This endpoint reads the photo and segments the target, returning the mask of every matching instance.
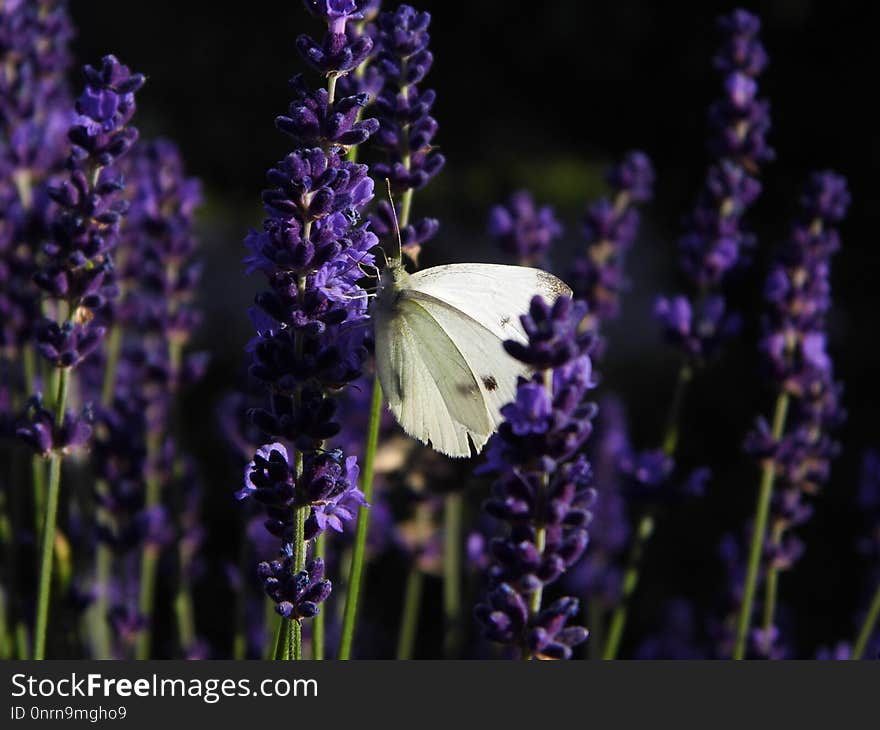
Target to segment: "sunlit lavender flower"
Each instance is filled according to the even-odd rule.
[[[507,205],[496,205],[490,211],[488,225],[488,233],[497,243],[503,252],[514,258],[521,265],[542,267],[553,241],[563,233],[562,225],[557,221],[552,207],[548,205],[537,206],[529,191],[521,190],[512,194]]]
[[[117,251],[117,266],[112,273],[114,285],[121,295],[115,307],[102,313],[102,320],[117,335],[109,340],[104,360],[84,371],[83,386],[92,388],[97,407],[96,443],[91,458],[97,479],[96,500],[99,507],[99,538],[122,561],[138,560],[145,550],[158,551],[174,538],[172,514],[163,502],[163,492],[186,462],[170,437],[173,400],[182,385],[195,379],[203,370],[204,356],[184,353],[200,315],[193,305],[201,264],[195,256],[194,213],[201,200],[198,180],[185,177],[178,149],[171,143],[163,140],[137,143],[123,165],[128,181],[127,196],[130,206]],[[131,594],[98,585],[95,590],[115,595],[117,601],[134,601],[133,605],[113,605],[110,610],[124,608],[128,615],[146,611]],[[185,491],[189,494],[198,493],[196,475],[190,474]],[[139,576],[143,567],[123,565],[121,569]],[[194,538],[198,526],[188,525],[183,537]],[[141,615],[144,629],[150,626],[150,615]],[[180,517],[195,513],[191,503]],[[141,581],[152,581],[154,576],[141,576]]]
[[[48,187],[57,183],[70,149],[66,133],[74,117],[65,78],[70,64],[68,45],[74,35],[64,0],[35,0],[31,2],[6,2],[0,9],[0,353],[15,363],[30,340],[39,318],[39,291],[33,283],[36,250],[48,236],[53,204],[47,193]]]
[[[831,462],[839,449],[832,435],[845,417],[841,404],[842,387],[834,378],[833,363],[827,351],[827,316],[831,306],[830,285],[831,258],[840,246],[837,225],[843,218],[850,201],[845,179],[830,171],[812,175],[801,202],[801,216],[793,227],[790,239],[779,249],[767,280],[765,295],[768,305],[761,345],[766,367],[783,397],[788,399],[787,416],[782,433],[774,432],[774,427],[762,418],[747,440],[747,450],[774,468],[777,484],[771,509],[769,539],[764,553],[765,569],[776,573],[790,570],[803,552],[803,545],[792,531],[811,517],[813,507],[804,501],[805,496],[815,494],[828,480]],[[763,626],[763,638],[768,651],[771,644],[768,626]]]
[[[137,130],[128,124],[135,110],[134,94],[144,83],[144,76],[132,73],[112,56],[105,56],[99,69],[85,66],[86,87],[76,104],[78,115],[67,133],[74,147],[68,164],[70,170],[68,179],[59,186],[50,189],[49,194],[58,206],[51,225],[51,240],[43,246],[34,279],[44,296],[52,302],[58,319],[45,317],[36,328],[38,351],[55,368],[69,371],[100,346],[106,333],[102,320],[107,303],[117,295],[112,283],[112,252],[118,242],[120,223],[128,207],[122,196],[124,182],[114,164],[126,153],[137,138]],[[19,434],[27,440],[35,422],[20,427]],[[56,407],[60,413],[66,406],[62,397]],[[71,444],[55,443],[53,447],[63,450]],[[67,414],[61,413],[56,418],[67,420]]]
[[[709,114],[710,137],[709,148],[713,158],[695,208],[687,220],[687,230],[680,240],[681,266],[692,289],[691,295],[657,299],[655,314],[671,344],[681,350],[686,362],[700,362],[716,350],[720,340],[727,339],[738,327],[737,315],[729,310],[722,289],[728,274],[745,263],[754,239],[743,223],[744,216],[762,191],[757,177],[763,164],[773,159],[773,151],[765,142],[770,126],[768,102],[758,98],[757,80],[767,63],[767,56],[759,38],[760,24],[758,18],[743,10],[736,10],[718,20],[724,38],[714,64],[723,75],[724,96],[711,106]]]
[[[276,124],[295,141],[297,148],[268,171],[269,188],[262,195],[267,216],[261,232],[251,231],[245,242],[252,253],[246,260],[249,272],[262,271],[270,287],[257,295],[251,317],[258,334],[248,347],[251,356],[250,375],[270,392],[269,406],[252,410],[252,420],[271,440],[258,450],[246,472],[245,487],[236,494],[239,499],[253,498],[266,506],[270,533],[280,538],[284,555],[279,570],[289,561],[294,573],[315,577],[319,568],[305,566],[305,544],[297,544],[297,515],[305,513],[305,541],[327,528],[340,529],[364,501],[356,487],[357,467],[355,458],[323,450],[323,443],[339,431],[332,394],[358,377],[366,354],[366,294],[357,284],[362,275],[360,267],[374,262],[370,251],[378,239],[359,218],[374,192],[367,168],[344,158],[349,148],[366,140],[377,128],[376,122],[358,117],[366,102],[365,95],[336,98],[335,80],[356,70],[372,49],[370,36],[346,33],[348,21],[361,20],[374,6],[366,1],[305,2],[308,9],[327,23],[328,31],[321,43],[302,35],[297,44],[304,58],[329,79],[326,91],[309,92],[302,78],[293,81],[296,98],[288,116],[279,117]],[[329,593],[329,583],[318,577],[314,586],[327,586],[300,594],[270,570],[263,569],[266,588],[282,616],[298,620],[313,615],[301,605],[318,605]]]
[[[489,639],[517,647],[525,656],[560,659],[571,657],[571,648],[587,638],[586,629],[566,624],[578,614],[578,600],[564,597],[547,607],[540,606],[543,588],[557,580],[579,559],[587,545],[593,495],[591,467],[579,451],[591,432],[595,406],[584,399],[594,385],[589,354],[592,336],[577,332],[586,307],[563,296],[550,307],[537,296],[522,319],[529,343],[505,342],[508,353],[538,370],[534,377],[520,380],[515,401],[503,407],[504,421],[489,446],[484,471],[496,474],[492,497],[485,503],[485,511],[511,526],[509,535],[492,540],[488,597],[475,611]]]
[[[601,198],[588,206],[584,222],[584,233],[586,240],[586,254],[577,257],[567,280],[572,287],[575,298],[584,300],[588,306],[588,321],[594,328],[602,321],[617,318],[620,306],[619,299],[627,284],[624,269],[624,260],[636,237],[640,221],[637,205],[650,201],[653,196],[654,172],[649,158],[642,152],[630,152],[607,172],[606,179],[611,188],[611,196]]]
[[[394,11],[381,12],[377,22],[378,34],[376,40],[379,50],[376,66],[383,79],[383,86],[374,106],[381,127],[373,142],[387,157],[376,163],[371,170],[378,180],[388,178],[393,192],[402,196],[400,216],[402,242],[405,252],[416,261],[421,245],[434,236],[439,226],[436,220],[429,218],[411,220],[411,192],[425,186],[443,167],[445,160],[432,144],[439,125],[430,113],[437,97],[433,90],[420,90],[419,86],[431,69],[434,57],[428,48],[430,37],[427,31],[431,18],[428,12],[419,12],[407,5],[401,5]],[[382,200],[372,218],[373,229],[381,239],[393,233],[392,211],[388,202]]]
[[[600,403],[596,424],[597,434],[592,440],[591,462],[594,470],[597,495],[596,503],[591,510],[594,516],[590,531],[590,548],[564,579],[565,589],[597,603],[604,609],[612,608],[621,597],[622,563],[631,532],[627,511],[627,500],[623,490],[622,475],[619,463],[623,455],[631,452],[627,430],[626,417],[622,403],[614,397],[605,397]]]

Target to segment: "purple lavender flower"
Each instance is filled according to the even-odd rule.
[[[527,656],[542,658],[570,658],[571,647],[587,639],[586,629],[566,625],[578,612],[578,600],[565,597],[542,609],[539,601],[543,587],[555,582],[578,561],[586,547],[594,493],[590,486],[592,475],[588,461],[578,452],[591,432],[595,406],[584,400],[593,385],[589,353],[590,336],[577,333],[586,307],[563,296],[551,307],[537,296],[522,319],[529,343],[504,343],[509,353],[540,371],[532,379],[520,378],[515,401],[501,408],[505,419],[488,448],[487,461],[481,471],[497,474],[492,496],[485,504],[486,513],[509,524],[509,535],[492,540],[487,602],[477,606],[476,613],[488,638],[517,647]]]
[[[831,256],[839,247],[839,235],[835,226],[842,219],[849,201],[844,179],[830,172],[813,175],[802,200],[802,216],[793,228],[789,241],[781,247],[767,280],[765,294],[769,307],[765,320],[761,347],[766,367],[780,389],[792,398],[786,432],[781,439],[774,439],[767,422],[761,419],[747,444],[750,451],[762,459],[772,459],[783,484],[777,504],[780,519],[802,521],[808,517],[801,508],[796,497],[787,492],[788,485],[805,494],[814,494],[827,479],[829,464],[837,449],[829,433],[840,424],[844,416],[840,403],[841,387],[834,381],[833,364],[827,352],[826,320],[831,304],[829,279]]]
[[[95,493],[98,509],[98,540],[117,557],[108,579],[119,582],[121,569],[134,574],[143,582],[154,581],[153,575],[141,575],[146,566],[136,564],[146,550],[158,551],[177,539],[182,552],[181,570],[193,564],[199,529],[192,516],[198,511],[190,499],[185,510],[168,510],[162,496],[198,495],[197,479],[169,434],[174,398],[183,384],[193,381],[203,370],[203,356],[184,352],[200,317],[193,305],[201,265],[195,256],[194,213],[201,200],[198,180],[186,177],[177,147],[163,139],[155,142],[139,142],[120,166],[128,180],[126,195],[129,209],[116,252],[118,264],[107,276],[121,296],[101,313],[101,321],[115,332],[101,358],[90,362],[82,371],[82,388],[98,402],[95,443],[91,456],[93,471],[97,479]],[[138,606],[138,592],[110,591],[116,600],[107,610],[122,610],[132,615],[140,611],[142,629],[149,630],[151,622],[147,607]]]
[[[724,96],[711,106],[709,114],[710,137],[709,148],[713,159],[695,207],[686,222],[686,231],[679,242],[681,265],[694,293],[688,297],[658,298],[655,313],[668,340],[681,351],[687,362],[699,362],[716,350],[719,344],[738,330],[738,315],[730,310],[723,293],[723,286],[730,272],[746,263],[748,250],[755,242],[743,224],[743,218],[762,190],[757,177],[763,164],[773,159],[773,150],[765,143],[770,124],[768,102],[758,98],[757,79],[768,60],[759,38],[760,21],[742,9],[718,19],[724,40],[714,63],[723,75]]]
[[[304,33],[297,38],[297,47],[303,59],[322,75],[342,76],[354,70],[366,60],[372,48],[372,39],[368,36],[362,36],[352,39],[345,33],[350,20],[362,20],[367,12],[375,4],[370,0],[303,0],[307,10],[327,24],[328,31],[321,44]]]
[[[529,191],[521,190],[511,195],[508,205],[496,205],[490,211],[488,225],[488,234],[495,239],[502,251],[516,259],[520,265],[539,266],[543,264],[552,242],[562,234],[563,230],[556,218],[552,206],[546,205],[538,207]]]
[[[585,255],[576,258],[569,279],[575,298],[586,301],[589,308],[589,323],[595,328],[599,322],[616,318],[619,314],[619,297],[627,285],[624,269],[624,260],[636,237],[640,221],[637,205],[650,201],[653,196],[654,172],[649,158],[642,152],[634,151],[627,154],[620,163],[611,167],[605,177],[612,190],[612,197],[603,197],[588,207],[584,222],[586,245]]]
[[[565,589],[597,602],[605,609],[615,606],[621,595],[622,562],[631,533],[619,464],[622,456],[631,451],[626,425],[626,415],[619,400],[613,397],[607,397],[600,402],[597,420],[597,435],[592,441],[591,463],[594,467],[597,496],[595,505],[592,510],[594,517],[590,531],[590,548],[564,578]]]
[[[344,522],[352,519],[358,506],[367,504],[356,485],[358,470],[356,457],[349,457],[343,460],[341,454],[329,452],[312,452],[307,454],[300,475],[296,475],[285,447],[280,442],[260,447],[246,470],[244,487],[235,494],[238,499],[252,498],[266,508],[268,518],[265,524],[268,531],[286,543],[293,541],[293,512],[296,507],[309,507],[310,514],[306,522],[306,539],[310,539],[328,528],[341,532]]]
[[[259,563],[258,572],[263,581],[268,595],[276,604],[277,613],[285,618],[298,620],[315,617],[319,610],[319,605],[329,597],[332,587],[330,581],[324,579],[324,562],[319,558],[311,560],[302,570],[296,571],[292,552],[288,543],[282,553],[281,560]]]
[[[53,204],[47,193],[48,186],[57,184],[69,152],[66,132],[72,121],[73,113],[65,78],[70,64],[69,44],[73,33],[65,2],[57,0],[36,0],[32,2],[9,2],[0,9],[0,57],[3,61],[0,77],[0,350],[13,363],[20,361],[19,354],[32,340],[34,328],[39,319],[39,291],[33,283],[36,250],[49,235]]]
[[[118,242],[121,222],[128,206],[122,198],[124,183],[115,164],[127,151],[137,136],[137,129],[127,125],[134,111],[134,94],[144,81],[144,76],[132,73],[112,56],[105,56],[99,69],[85,67],[87,85],[77,104],[78,116],[67,133],[74,146],[68,161],[69,175],[61,185],[49,189],[49,195],[56,204],[50,228],[51,239],[43,245],[40,259],[33,278],[45,297],[54,301],[60,321],[46,317],[35,327],[37,349],[52,366],[63,371],[58,381],[65,384],[56,407],[55,422],[69,424],[70,434],[85,434],[85,426],[77,425],[66,411],[68,373],[99,347],[107,331],[104,321],[110,303],[118,294],[112,282],[112,253]],[[25,415],[31,419],[20,425],[19,435],[38,449],[47,445],[46,439],[35,438],[40,426],[41,409],[37,408]],[[77,439],[51,438],[54,447],[68,447]]]
[[[765,366],[777,385],[779,397],[787,401],[787,417],[780,432],[776,431],[762,418],[746,441],[746,449],[775,473],[776,486],[770,513],[769,537],[763,553],[764,570],[775,574],[792,569],[805,548],[792,531],[810,518],[813,509],[804,498],[816,493],[828,480],[831,462],[839,450],[831,434],[846,418],[841,403],[842,386],[834,380],[833,362],[827,352],[826,321],[831,304],[830,279],[831,257],[839,247],[839,235],[835,227],[843,219],[850,200],[845,180],[831,171],[812,175],[801,202],[801,214],[788,240],[778,251],[767,280],[765,295],[768,305],[761,345]],[[765,624],[761,629],[763,653],[773,656],[774,627]]]
[[[443,167],[445,160],[432,144],[439,125],[430,113],[436,98],[434,90],[420,90],[418,86],[429,72],[434,58],[428,49],[430,13],[417,11],[408,5],[400,5],[396,11],[380,13],[377,23],[377,44],[380,49],[375,64],[383,80],[383,86],[374,104],[380,127],[374,141],[376,145],[388,158],[373,165],[373,174],[378,179],[388,178],[394,192],[404,196],[401,211],[401,235],[406,253],[417,262],[420,246],[436,233],[439,224],[433,219],[410,221],[411,192],[424,187]],[[383,201],[371,218],[375,232],[381,238],[393,233],[391,211],[388,203]]]
[[[251,356],[250,375],[270,393],[268,407],[252,409],[251,420],[268,438],[246,470],[245,486],[235,494],[240,500],[252,499],[266,508],[268,531],[281,540],[283,559],[260,567],[265,587],[281,615],[298,621],[314,615],[330,591],[330,583],[323,580],[323,563],[304,564],[307,544],[297,544],[298,519],[304,519],[305,543],[326,529],[340,530],[364,502],[356,483],[358,469],[355,457],[324,450],[324,442],[338,433],[333,394],[360,376],[366,355],[367,294],[358,286],[362,266],[374,263],[370,250],[379,242],[367,225],[359,222],[363,210],[374,194],[367,168],[345,158],[348,151],[376,132],[377,122],[359,117],[369,98],[365,93],[336,97],[336,80],[357,70],[373,47],[371,36],[350,31],[351,25],[374,14],[375,3],[359,0],[306,1],[307,9],[326,23],[328,31],[321,42],[301,35],[297,44],[304,59],[329,79],[326,90],[310,91],[301,76],[292,81],[295,97],[288,114],[275,120],[278,127],[292,138],[297,147],[266,174],[270,187],[262,194],[267,217],[260,232],[251,231],[245,242],[251,253],[245,260],[248,272],[264,272],[270,288],[257,295],[251,315],[257,334],[247,348]]]

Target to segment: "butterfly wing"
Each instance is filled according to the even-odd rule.
[[[455,457],[468,457],[471,452],[469,437],[478,452],[494,430],[494,424],[484,402],[479,385],[459,349],[442,327],[422,306],[402,295],[397,300],[393,309],[377,308],[375,312],[376,359],[378,376],[390,408],[401,425],[407,433],[443,453]]]
[[[572,290],[558,278],[542,270],[528,267],[491,264],[476,264],[466,263],[434,267],[420,271],[410,276],[409,288],[442,301],[472,318],[502,340],[515,339],[524,342],[526,338],[519,317],[527,312],[532,298],[537,294],[552,302],[561,295],[572,296]]]
[[[455,343],[479,387],[481,396],[490,415],[494,427],[501,423],[500,407],[515,400],[517,377],[528,373],[528,367],[510,356],[504,349],[502,338],[482,323],[449,304],[419,290],[408,290],[404,296],[421,306]],[[512,333],[505,339],[513,338],[516,333]],[[483,444],[476,444],[478,452]]]

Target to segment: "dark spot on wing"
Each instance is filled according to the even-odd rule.
[[[400,376],[400,373],[396,373],[395,384],[396,394],[398,400],[402,401],[403,397],[403,389],[402,380]]]
[[[496,380],[494,376],[483,376],[482,381],[487,390],[491,392],[497,389],[498,385]]]
[[[505,327],[509,324],[511,320],[510,316],[503,316],[500,322],[501,327]]]

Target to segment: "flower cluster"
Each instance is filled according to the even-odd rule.
[[[22,404],[17,392],[38,391],[33,362],[32,336],[41,317],[39,291],[33,281],[36,251],[47,236],[54,206],[48,195],[49,186],[57,183],[70,149],[65,134],[74,116],[65,80],[70,63],[68,47],[73,33],[65,1],[42,0],[30,3],[5,3],[0,11],[0,362],[5,376],[0,387],[0,438],[14,435]],[[37,453],[47,454],[55,447],[70,449],[80,445],[89,438],[90,428],[85,421],[68,416],[60,427],[39,396],[31,398],[24,414],[27,424],[20,434]]]
[[[69,151],[66,133],[73,115],[65,79],[70,63],[68,46],[73,34],[64,0],[37,0],[33,2],[5,3],[0,13],[0,349],[13,359],[30,339],[39,316],[39,293],[33,285],[34,254],[39,244],[46,238],[52,212],[51,201],[47,194],[48,186],[56,182]]]
[[[502,251],[515,258],[520,265],[529,266],[542,266],[553,241],[563,233],[562,225],[557,221],[552,207],[548,205],[537,206],[529,191],[521,190],[512,194],[507,205],[495,205],[489,213],[488,230],[489,235],[496,240]]]
[[[343,459],[341,452],[310,452],[306,454],[301,472],[297,474],[284,446],[278,442],[260,447],[245,471],[245,486],[235,494],[238,499],[252,498],[265,507],[268,518],[265,523],[266,529],[286,544],[293,543],[293,511],[299,507],[307,507],[310,511],[305,530],[307,541],[329,527],[341,533],[344,521],[351,520],[358,506],[365,503],[361,492],[356,486],[358,474],[356,458],[352,456]]]
[[[321,567],[305,566],[306,544],[296,543],[296,516],[306,510],[305,542],[327,528],[340,529],[343,521],[351,519],[364,498],[356,488],[356,459],[322,449],[324,441],[339,433],[332,394],[359,376],[367,353],[365,345],[367,313],[366,292],[358,286],[362,266],[374,263],[370,251],[379,240],[360,220],[363,209],[373,197],[373,184],[366,167],[346,159],[347,152],[378,130],[375,120],[359,118],[368,98],[364,93],[336,98],[336,80],[354,72],[372,51],[370,35],[349,32],[350,21],[359,21],[375,9],[372,2],[331,0],[305,2],[308,9],[326,23],[329,30],[321,42],[302,35],[297,42],[304,59],[329,79],[326,90],[310,92],[301,77],[291,82],[296,95],[288,114],[275,120],[278,127],[293,139],[297,147],[267,173],[270,186],[262,195],[267,216],[262,231],[251,231],[245,242],[251,253],[246,260],[248,271],[266,274],[269,288],[257,295],[251,317],[258,334],[247,348],[251,354],[250,375],[270,392],[269,407],[252,409],[252,421],[269,437],[246,470],[245,488],[236,493],[239,499],[252,498],[267,508],[267,529],[281,540],[283,559],[261,569],[265,587],[281,616],[298,619],[313,615],[330,590]]]
[[[126,153],[137,138],[137,130],[128,124],[134,112],[134,94],[143,84],[145,77],[132,73],[112,56],[105,56],[99,69],[85,66],[86,87],[76,104],[78,115],[67,133],[74,147],[69,160],[69,176],[60,186],[49,188],[49,196],[58,205],[50,226],[50,240],[43,245],[33,278],[42,292],[54,305],[51,309],[58,319],[46,317],[36,327],[36,340],[39,352],[56,369],[73,369],[101,345],[107,330],[104,321],[108,304],[117,294],[112,280],[113,264],[111,255],[119,240],[120,225],[128,206],[123,197],[124,182],[115,163]],[[19,433],[27,439],[34,426],[33,422],[22,426]],[[53,448],[65,450],[72,444],[61,441],[53,443]],[[61,411],[65,404],[59,403],[55,406]]]
[[[579,596],[586,596],[606,610],[616,605],[621,596],[622,560],[632,532],[627,513],[627,503],[620,464],[621,457],[631,451],[627,430],[627,420],[622,403],[612,395],[600,401],[596,425],[596,435],[592,440],[591,463],[593,467],[597,494],[596,503],[592,510],[594,517],[590,531],[590,548],[574,568],[565,577],[565,588]]]
[[[99,518],[98,539],[116,554],[122,570],[139,574],[139,568],[126,565],[148,545],[157,550],[173,538],[168,511],[162,502],[162,492],[184,462],[169,434],[173,401],[181,386],[201,375],[205,358],[200,354],[184,356],[184,350],[199,320],[199,313],[192,305],[202,263],[195,257],[194,213],[201,200],[199,181],[185,176],[179,152],[171,142],[161,140],[136,144],[122,166],[128,181],[126,196],[130,205],[116,254],[114,285],[121,295],[116,306],[103,317],[117,335],[109,339],[103,360],[84,370],[84,385],[93,389],[97,406],[95,447],[92,453]],[[109,611],[123,611],[133,617],[139,612],[129,593],[99,584],[95,590],[116,598]],[[197,534],[197,526],[180,524],[185,540]],[[196,492],[194,475],[186,480],[184,493]],[[140,624],[149,627],[149,616],[140,616]],[[180,517],[193,512],[193,504]]]
[[[588,323],[594,330],[599,322],[616,318],[619,313],[619,298],[626,285],[624,270],[624,259],[638,232],[640,218],[637,205],[650,201],[653,196],[654,172],[649,158],[642,152],[634,151],[628,153],[620,162],[609,169],[605,178],[613,191],[611,196],[602,198],[590,204],[587,210],[583,228],[586,241],[586,254],[576,258],[568,280],[576,298],[585,301],[588,306]]]
[[[585,400],[588,391],[594,386],[589,353],[592,337],[578,331],[586,306],[561,296],[551,307],[537,296],[522,319],[528,343],[505,342],[507,352],[538,371],[533,377],[520,379],[515,401],[502,408],[504,420],[489,447],[484,471],[497,474],[492,496],[484,506],[488,514],[510,525],[509,535],[492,540],[490,549],[493,561],[489,569],[489,591],[486,601],[475,609],[488,638],[520,648],[524,655],[542,658],[569,658],[573,646],[587,639],[586,629],[566,625],[578,612],[578,600],[562,597],[547,607],[540,607],[542,588],[557,581],[581,556],[587,545],[593,495],[591,466],[579,451],[590,434],[596,407]]]
[[[680,240],[681,266],[695,294],[658,298],[655,314],[671,344],[681,350],[687,361],[698,362],[713,353],[738,327],[738,316],[730,310],[723,292],[723,285],[731,271],[745,263],[747,250],[753,246],[753,237],[744,226],[743,217],[760,195],[761,185],[757,177],[763,164],[773,159],[773,150],[767,145],[766,137],[770,127],[769,104],[758,97],[757,80],[767,63],[767,56],[759,37],[760,25],[758,18],[743,10],[736,10],[718,21],[724,38],[714,63],[723,76],[724,96],[709,109],[710,151],[714,159],[693,211],[687,220],[687,230]]]
[[[765,562],[768,569],[783,571],[790,569],[803,551],[803,545],[791,532],[811,517],[812,508],[802,500],[805,495],[815,494],[828,479],[831,461],[839,450],[832,434],[845,418],[841,403],[841,385],[835,381],[832,361],[827,350],[827,315],[831,306],[830,287],[831,256],[839,249],[839,236],[836,226],[843,218],[850,201],[845,179],[830,171],[812,175],[801,202],[801,216],[794,226],[790,238],[779,250],[767,280],[765,295],[768,307],[761,347],[769,374],[778,384],[779,391],[790,400],[784,431],[774,434],[772,426],[761,418],[746,447],[755,456],[773,464],[777,482],[770,523],[770,540],[765,552]]]
[[[405,196],[401,211],[401,235],[404,251],[416,261],[422,244],[435,235],[439,225],[435,219],[410,220],[409,192],[424,187],[443,167],[445,160],[432,144],[438,125],[430,113],[436,98],[434,90],[420,90],[418,86],[432,68],[433,56],[428,48],[430,13],[417,11],[408,5],[402,5],[395,10],[380,13],[377,23],[377,42],[379,50],[376,65],[383,80],[382,89],[376,98],[375,107],[380,127],[374,143],[388,158],[373,165],[373,173],[379,179],[389,179],[393,192]],[[392,213],[389,203],[382,201],[371,219],[377,236],[384,237],[393,233]]]

